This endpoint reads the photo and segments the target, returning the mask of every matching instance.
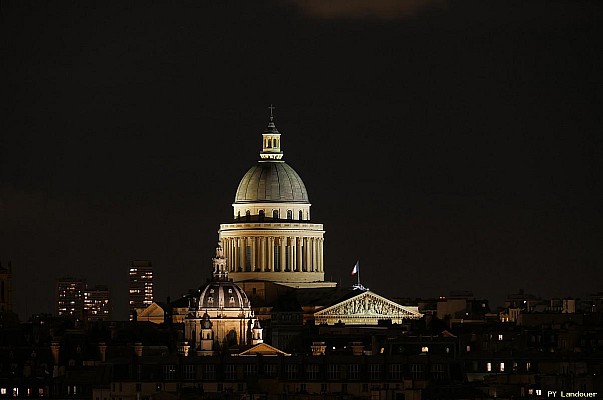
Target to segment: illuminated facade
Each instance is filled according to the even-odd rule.
[[[413,307],[403,306],[368,290],[363,290],[357,289],[352,292],[350,297],[342,301],[314,313],[315,323],[317,325],[325,324],[330,325],[343,323],[346,325],[378,325],[380,321],[387,320],[397,324],[402,324],[404,320],[413,319],[419,319],[424,315],[418,312],[418,307]]]
[[[110,292],[107,286],[96,286],[92,288],[86,288],[84,295],[84,308],[86,312],[87,318],[89,321],[102,320],[110,321],[112,315],[111,311]]]
[[[230,279],[226,261],[222,247],[218,245],[215,258],[213,258],[213,278],[198,289],[196,293],[190,297],[190,306],[184,319],[185,331],[185,338],[191,348],[195,350],[198,355],[212,355],[219,349],[235,345],[248,344],[257,344],[262,342],[262,328],[254,317],[249,300],[245,292]]]
[[[59,316],[72,317],[80,320],[83,318],[84,304],[84,296],[86,285],[86,281],[81,279],[68,278],[60,278],[57,283],[57,315]]]
[[[283,159],[281,148],[281,135],[277,129],[271,112],[268,128],[262,133],[262,149],[258,163],[251,167],[239,183],[233,206],[234,222],[220,225],[219,236],[228,264],[228,272],[235,282],[252,280],[269,281],[293,287],[333,287],[336,283],[324,282],[323,244],[324,240],[323,224],[311,222],[310,204],[306,188],[301,178]]]
[[[134,313],[146,308],[152,304],[153,300],[153,276],[152,265],[150,261],[141,260],[137,260],[132,262],[129,272],[129,302],[130,318],[133,318]]]

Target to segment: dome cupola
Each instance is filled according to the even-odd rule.
[[[228,277],[228,270],[222,246],[218,243],[216,250],[216,255],[213,259],[213,278],[200,288],[197,293],[197,310],[216,309],[245,309],[250,308],[250,302],[245,292]]]
[[[269,122],[267,127],[263,134],[263,141],[262,150],[260,153],[260,158],[263,160],[278,160],[282,159],[283,153],[280,148],[280,134],[274,123],[274,119],[273,110],[276,108],[271,104],[269,108],[270,110]]]

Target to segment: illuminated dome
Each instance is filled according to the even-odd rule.
[[[196,295],[196,304],[198,310],[207,309],[216,309],[220,310],[231,309],[250,309],[250,305],[249,300],[245,292],[228,277],[228,270],[226,266],[226,260],[223,249],[219,243],[216,249],[216,255],[213,259],[213,277],[204,285],[199,288]]]
[[[284,161],[277,160],[273,161],[260,161],[254,166],[249,169],[240,182],[235,197],[235,203],[270,202],[308,203],[309,201],[306,188],[300,176],[288,165]]]
[[[198,291],[198,310],[219,308],[220,309],[234,309],[249,308],[250,306],[249,299],[242,289],[232,281],[210,281],[201,287]]]
[[[220,225],[219,238],[227,260],[227,269],[234,282],[257,281],[266,281],[297,288],[334,287],[336,283],[324,281],[323,256],[324,231],[323,225],[312,220],[310,213],[311,206],[305,184],[295,170],[283,160],[282,135],[275,126],[273,112],[274,107],[270,106],[269,124],[262,134],[259,161],[246,172],[239,183],[233,205],[233,222]]]

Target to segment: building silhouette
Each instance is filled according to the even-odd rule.
[[[84,307],[87,319],[90,321],[103,320],[108,321],[112,319],[112,305],[110,299],[110,291],[108,287],[104,285],[96,285],[95,287],[86,287],[84,294]]]
[[[57,306],[56,311],[58,316],[75,318],[82,321],[84,313],[84,295],[86,287],[86,280],[69,277],[58,278],[56,294],[57,302]]]
[[[133,319],[135,314],[151,305],[153,301],[153,270],[151,261],[145,260],[136,260],[131,263],[129,271],[129,303],[130,319]]]
[[[0,261],[0,312],[12,312],[12,268],[11,262],[9,260],[7,267],[3,267]]]

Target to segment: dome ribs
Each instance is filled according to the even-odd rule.
[[[235,202],[309,202],[305,185],[297,173],[289,165],[284,162],[280,161],[271,162],[261,161],[247,172],[241,180],[235,196]]]

